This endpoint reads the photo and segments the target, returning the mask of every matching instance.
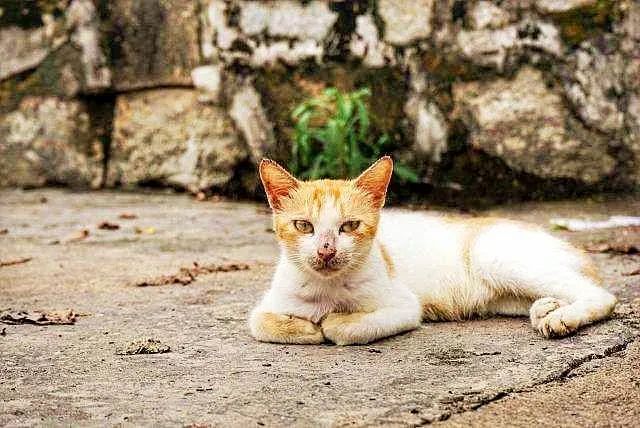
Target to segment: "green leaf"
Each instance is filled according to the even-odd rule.
[[[338,177],[355,176],[379,157],[381,153],[392,151],[391,141],[386,134],[376,138],[371,136],[371,121],[367,101],[371,94],[369,88],[361,88],[351,92],[344,93],[335,88],[326,88],[321,95],[308,99],[294,108],[290,116],[294,124],[294,132],[291,151],[292,158],[290,164],[293,171],[303,178],[314,179],[325,177]],[[401,179],[407,181],[417,181],[419,177],[409,168],[400,165],[396,174]],[[314,119],[322,119],[322,123],[317,123]]]
[[[330,88],[326,88],[323,92],[323,94],[325,97],[332,98],[336,97],[339,93],[338,89],[334,87],[328,87]]]
[[[407,166],[397,161],[394,166],[394,174],[400,179],[405,182],[416,183],[420,182],[420,178],[414,170]]]
[[[304,103],[298,106],[292,111],[291,115],[294,120],[297,120],[299,116],[303,113],[308,111],[309,109],[309,107]]]
[[[358,116],[357,114],[358,119],[359,131],[359,139],[364,142],[367,138],[370,124],[368,112],[366,107],[363,102],[358,101],[356,104],[357,108]]]
[[[318,156],[317,156],[310,170],[309,177],[309,178],[313,180],[321,178],[321,165],[324,160],[324,156],[320,155]]]

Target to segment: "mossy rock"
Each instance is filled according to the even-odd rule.
[[[57,17],[62,15],[68,2],[67,0],[3,0],[0,4],[1,13],[0,14],[0,27],[16,26],[24,29],[35,28],[43,26],[42,16],[45,14],[50,14]]]
[[[552,18],[559,28],[563,39],[569,46],[577,46],[582,42],[595,36],[603,32],[611,32],[613,23],[619,20],[621,16],[621,11],[619,6],[619,2],[612,0],[598,0],[595,4],[553,15]]]
[[[85,84],[81,60],[81,53],[79,49],[68,43],[49,55],[35,71],[24,73],[0,83],[0,114],[15,109],[22,99],[27,95],[51,95],[69,98],[82,92]]]

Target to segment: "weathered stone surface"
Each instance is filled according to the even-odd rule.
[[[111,71],[107,65],[105,56],[101,46],[100,24],[94,3],[90,0],[73,0],[66,12],[66,25],[72,32],[70,40],[82,50],[81,61],[83,65],[84,73],[84,88],[89,91],[94,91],[107,88],[111,85]]]
[[[471,2],[422,0],[381,0],[374,2],[346,2],[283,0],[265,1],[243,0],[117,0],[105,3],[92,0],[43,0],[19,7],[17,2],[0,6],[0,113],[14,111],[24,96],[86,97],[112,102],[118,93],[170,87],[195,88],[197,101],[219,107],[229,118],[246,142],[246,156],[254,162],[266,154],[288,157],[292,132],[290,110],[323,87],[336,86],[345,91],[370,86],[373,129],[390,136],[390,148],[409,163],[424,164],[427,170],[447,148],[448,133],[468,135],[453,111],[451,84],[475,81],[480,89],[489,75],[515,76],[523,66],[539,67],[560,88],[548,89],[565,104],[554,102],[563,120],[561,141],[590,141],[599,146],[605,137],[609,139],[609,153],[619,162],[609,183],[616,183],[640,170],[640,22],[638,1],[475,0]],[[610,170],[611,156],[605,155],[597,177]],[[243,81],[255,84],[264,99],[242,85]],[[573,149],[583,156],[592,149],[579,144]],[[395,74],[392,90],[386,91],[389,73]],[[524,122],[513,122],[525,134],[530,132]],[[452,149],[452,160],[463,154]],[[309,91],[301,89],[310,77]],[[274,86],[273,75],[282,74]],[[393,113],[384,110],[393,105]]]
[[[630,171],[630,182],[640,187],[640,91],[636,91],[629,96],[627,111],[627,122],[629,131],[625,136],[624,140],[626,148],[631,152],[632,158],[627,161],[626,165]],[[640,67],[638,67],[638,71],[640,72]]]
[[[525,20],[519,23],[494,30],[488,29],[483,30],[461,31],[457,34],[456,43],[458,48],[465,57],[477,65],[494,67],[499,71],[503,70],[508,59],[515,60],[524,50],[531,49],[544,52],[559,58],[563,52],[563,48],[559,32],[554,25],[543,21]]]
[[[541,72],[526,66],[511,80],[500,79],[484,83],[476,82],[455,84],[453,91],[455,102],[471,131],[470,142],[473,146],[502,159],[513,168],[545,178],[571,178],[587,183],[594,183],[604,179],[613,171],[616,162],[607,152],[608,139],[588,131],[573,119],[564,106],[561,94],[547,87]]]
[[[22,98],[29,95],[74,97],[82,93],[98,93],[110,88],[111,82],[110,72],[103,50],[104,40],[101,35],[98,14],[93,2],[89,0],[74,0],[68,3],[64,2],[55,3],[60,9],[55,17],[49,14],[41,15],[42,25],[33,28],[21,29],[12,26],[0,30],[0,70],[4,69],[4,76],[8,77],[6,87],[13,93],[7,96],[0,91],[0,110],[6,111],[15,108]],[[18,77],[13,74],[33,70]],[[20,37],[27,37],[29,42],[20,39]]]
[[[565,85],[565,89],[567,97],[582,120],[589,126],[609,133],[617,131],[623,127],[624,115],[620,110],[621,98],[624,94],[623,83],[624,61],[622,56],[617,53],[606,54],[601,52],[590,43],[585,43],[568,57],[568,67]]]
[[[297,1],[285,1],[274,2],[246,1],[240,3],[240,17],[239,26],[244,35],[253,36],[264,34],[273,37],[282,37],[292,39],[322,41],[327,35],[337,18],[337,14],[328,8],[327,2],[319,1],[313,1],[303,4]]]
[[[78,101],[65,101],[52,97],[26,97],[21,103],[18,110],[0,117],[0,186],[11,186],[34,187],[49,184],[62,184],[77,187],[98,187],[101,183],[103,154],[102,145],[96,138],[91,127],[90,118],[85,105]]]
[[[510,22],[510,14],[505,10],[491,2],[492,1],[481,0],[472,5],[469,11],[469,19],[471,28],[475,30],[490,29],[496,29],[504,26]]]
[[[23,29],[16,27],[11,27],[0,29],[0,80],[4,79],[35,67],[41,63],[51,51],[51,40],[47,36],[47,30],[43,27],[32,29]]]
[[[91,0],[72,0],[65,10],[63,17],[55,18],[48,14],[42,15],[43,26],[27,29],[12,27],[0,29],[0,80],[40,66],[59,65],[47,71],[49,91],[41,91],[51,93],[63,93],[71,97],[79,92],[93,92],[108,88],[111,83],[111,76],[102,47],[102,37],[100,33],[100,24],[96,8]],[[80,54],[71,56],[67,53],[76,49]],[[49,64],[43,64],[48,57]]]
[[[305,4],[288,0],[272,2],[244,1],[237,1],[229,3],[218,0],[205,0],[203,4],[205,11],[202,26],[202,50],[205,57],[220,60],[227,63],[240,60],[257,67],[272,65],[280,61],[293,65],[305,59],[313,59],[321,63],[324,52],[323,42],[328,36],[338,17],[337,13],[330,10],[326,2],[312,1]],[[233,21],[229,18],[232,10],[237,11],[238,19]]]
[[[425,156],[433,162],[439,162],[442,154],[447,148],[447,140],[448,132],[446,119],[435,103],[429,101],[423,96],[413,95],[408,101],[405,107],[405,113],[413,123],[416,156]]]
[[[631,153],[631,158],[626,163],[632,182],[640,187],[640,3],[634,1],[626,2],[627,8],[625,18],[620,24],[617,32],[622,38],[620,49],[626,60],[624,74],[625,94],[628,100],[625,121],[627,131],[624,136],[625,147]]]
[[[206,102],[208,101],[213,102],[218,102],[221,94],[222,74],[222,67],[219,65],[207,65],[194,68],[191,73],[192,80],[195,87],[200,90],[200,94],[199,101]]]
[[[249,60],[250,64],[256,67],[267,66],[277,64],[280,60],[289,65],[294,65],[305,59],[313,59],[318,63],[322,62],[322,57],[324,53],[324,49],[321,44],[312,40],[307,40],[293,43],[288,41],[262,42],[250,43],[253,47],[253,52]]]
[[[252,86],[247,84],[238,90],[233,97],[229,113],[248,145],[251,157],[254,162],[259,162],[265,154],[268,149],[273,146],[275,141],[272,124],[269,121],[262,105],[260,95]]]
[[[205,58],[212,58],[217,59],[221,54],[220,50],[227,50],[231,48],[233,42],[240,36],[239,29],[230,26],[228,22],[228,11],[230,8],[224,0],[202,0],[202,7],[204,11],[202,15],[202,44],[201,49]]]
[[[567,12],[572,10],[595,5],[597,2],[597,0],[535,0],[535,6],[540,12],[553,14],[554,13],[560,13]]]
[[[431,34],[432,28],[431,18],[433,14],[434,0],[380,0],[378,3],[378,12],[385,24],[384,35],[384,40],[392,44],[401,46],[410,44],[426,38]]]
[[[247,156],[243,144],[238,140],[228,117],[221,108],[199,103],[197,91],[186,89],[166,89],[145,91],[118,96],[116,107],[111,156],[108,174],[108,184],[133,185],[148,182],[155,182],[196,191],[216,186],[221,187],[227,184],[233,175],[236,164]]]
[[[113,85],[117,90],[169,85],[191,85],[191,70],[200,63],[197,2],[189,0],[177,0],[169,2],[162,0],[118,0],[108,2],[107,7],[108,15],[107,22],[109,28],[106,35],[111,45],[111,63],[113,75]]]
[[[385,66],[394,62],[394,51],[393,47],[379,40],[379,33],[372,15],[368,14],[366,15],[361,15],[356,18],[356,28],[350,43],[350,50],[352,54],[357,57],[362,58],[364,65],[374,68]]]

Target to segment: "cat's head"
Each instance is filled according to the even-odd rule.
[[[305,181],[297,180],[276,162],[264,159],[259,168],[261,179],[274,215],[274,228],[276,235],[288,258],[302,270],[324,278],[331,278],[342,272],[356,269],[362,265],[368,255],[377,230],[380,210],[384,204],[387,187],[393,170],[393,163],[390,157],[382,157],[354,180],[325,180]]]

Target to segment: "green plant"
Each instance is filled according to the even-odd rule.
[[[391,148],[388,136],[384,134],[374,139],[370,133],[370,117],[366,100],[372,93],[366,88],[343,94],[337,88],[328,88],[320,95],[303,102],[293,110],[292,117],[295,123],[295,133],[292,148],[292,158],[289,166],[293,173],[305,179],[315,179],[329,177],[354,177]],[[394,172],[399,179],[410,182],[416,182],[420,179],[412,169],[396,161]]]

